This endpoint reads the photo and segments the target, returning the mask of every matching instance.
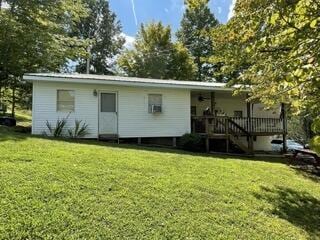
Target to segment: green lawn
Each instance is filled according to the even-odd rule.
[[[0,239],[320,239],[320,182],[293,169],[280,161],[272,161],[268,159],[245,159],[196,155],[180,151],[99,143],[92,141],[82,142],[42,139],[12,132],[6,128],[0,127]]]

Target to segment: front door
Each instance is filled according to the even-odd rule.
[[[99,117],[99,134],[107,134],[114,135],[118,134],[118,130],[117,105],[117,93],[101,92],[99,98],[100,96]]]

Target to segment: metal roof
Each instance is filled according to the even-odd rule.
[[[155,79],[141,78],[132,77],[114,76],[104,75],[82,74],[71,74],[49,73],[29,73],[24,75],[24,80],[31,81],[41,81],[60,82],[75,83],[98,84],[113,85],[132,86],[151,87],[174,88],[186,89],[201,90],[210,90],[233,91],[240,86],[231,87],[233,88],[227,87],[225,83],[209,82],[186,81],[172,80]]]

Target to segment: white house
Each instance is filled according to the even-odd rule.
[[[279,109],[266,111],[261,104],[246,103],[247,92],[233,96],[234,88],[228,88],[222,83],[162,80],[112,76],[69,74],[44,74],[25,74],[24,79],[33,83],[33,94],[32,133],[39,135],[47,131],[46,121],[53,123],[69,115],[67,127],[72,127],[75,119],[81,120],[89,125],[87,138],[101,138],[115,137],[119,139],[136,138],[140,140],[146,138],[172,138],[174,141],[186,133],[195,132],[203,135],[207,141],[207,150],[210,150],[209,141],[223,139],[226,143],[227,152],[230,143],[234,143],[244,150],[247,145],[254,150],[271,150],[270,137],[277,134],[285,134],[285,123],[281,118]]]

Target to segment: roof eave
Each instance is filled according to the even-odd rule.
[[[93,79],[73,78],[72,81],[68,81],[66,77],[54,77],[42,76],[28,75],[24,75],[23,79],[30,82],[37,81],[55,82],[68,83],[94,84],[103,85],[123,86],[140,87],[153,87],[164,88],[179,89],[200,90],[204,90],[211,91],[209,90],[222,91],[233,91],[237,89],[237,87],[227,87],[229,88],[223,87],[201,86],[197,86],[185,84],[184,85],[159,83],[149,82],[151,83],[141,82],[122,81],[112,80]],[[246,92],[245,88],[243,91]]]

